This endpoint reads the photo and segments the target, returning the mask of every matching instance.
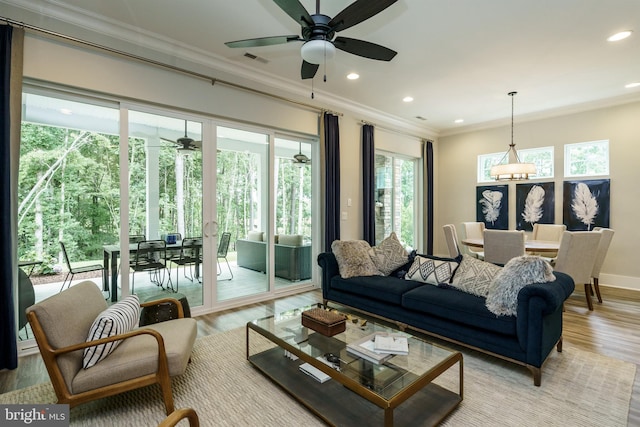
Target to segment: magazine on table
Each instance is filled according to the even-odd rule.
[[[382,333],[378,333],[375,337],[374,342],[374,350],[380,353],[396,354],[401,355],[408,355],[409,352],[408,341],[407,337],[393,334]]]
[[[351,343],[347,345],[347,351],[352,354],[374,363],[379,364],[384,363],[395,355],[388,353],[383,353],[379,352],[374,349],[375,343],[375,338],[378,333],[374,333]]]

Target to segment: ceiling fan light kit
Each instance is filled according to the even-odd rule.
[[[230,48],[242,48],[268,46],[293,42],[305,42],[301,48],[302,65],[300,74],[302,79],[312,79],[318,71],[319,66],[334,57],[336,49],[355,55],[370,59],[384,61],[389,61],[398,53],[388,48],[366,41],[345,37],[334,37],[336,32],[342,31],[370,18],[379,13],[396,2],[398,0],[356,0],[332,18],[320,13],[320,0],[316,0],[316,14],[309,14],[299,0],[273,0],[275,4],[293,19],[301,26],[301,38],[295,35],[275,36],[233,41],[224,43]]]
[[[513,131],[514,127],[513,123],[514,111],[514,103],[513,98],[518,92],[511,92],[507,94],[512,97],[511,130],[511,142],[507,151],[498,163],[491,167],[490,174],[491,178],[497,181],[528,180],[531,175],[537,175],[536,166],[532,163],[522,163],[515,148],[515,144],[513,141]],[[511,162],[511,153],[512,151],[515,162]],[[501,164],[506,159],[508,164]]]
[[[335,47],[330,41],[320,40],[311,40],[302,45],[301,50],[301,56],[304,61],[313,64],[322,64],[332,59],[335,54]]]

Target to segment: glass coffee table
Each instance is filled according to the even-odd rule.
[[[246,344],[247,360],[256,368],[330,425],[342,426],[346,425],[423,426],[437,425],[460,404],[463,398],[463,358],[460,352],[448,350],[407,333],[350,315],[346,323],[346,331],[328,337],[302,325],[300,314],[311,306],[248,322],[246,326]],[[378,332],[389,333],[406,337],[409,345],[408,355],[394,355],[381,363],[374,363],[349,351],[346,346]],[[456,364],[458,365],[457,392],[431,382]],[[299,366],[307,362],[332,379],[322,383],[300,371]]]

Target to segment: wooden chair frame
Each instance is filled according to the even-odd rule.
[[[58,400],[57,403],[68,404],[72,407],[94,400],[110,396],[156,383],[160,385],[167,416],[174,411],[174,405],[168,364],[163,337],[159,332],[151,329],[138,329],[127,333],[88,342],[84,342],[61,348],[54,348],[49,342],[35,312],[28,312],[27,316]],[[121,340],[144,334],[153,336],[158,344],[158,367],[156,373],[143,376],[76,394],[69,391],[56,359],[65,354],[80,350],[93,346],[113,341]],[[184,317],[184,312],[181,304],[176,298],[165,298],[158,300],[139,304],[144,307],[170,302],[176,305],[179,319]]]

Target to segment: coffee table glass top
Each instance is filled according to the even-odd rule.
[[[249,322],[248,327],[264,335],[275,343],[285,348],[290,347],[310,357],[315,365],[322,363],[336,368],[339,373],[353,380],[358,384],[387,400],[391,399],[400,392],[415,385],[416,382],[424,382],[426,376],[435,378],[450,366],[452,360],[461,357],[458,353],[425,341],[407,333],[370,321],[366,322],[356,316],[348,316],[345,332],[328,337],[302,325],[301,320],[301,313],[315,305],[285,312],[269,317]],[[356,355],[347,350],[347,345],[378,332],[383,332],[406,337],[409,344],[409,355],[393,355],[383,363],[377,364]],[[320,363],[314,363],[317,359]]]

